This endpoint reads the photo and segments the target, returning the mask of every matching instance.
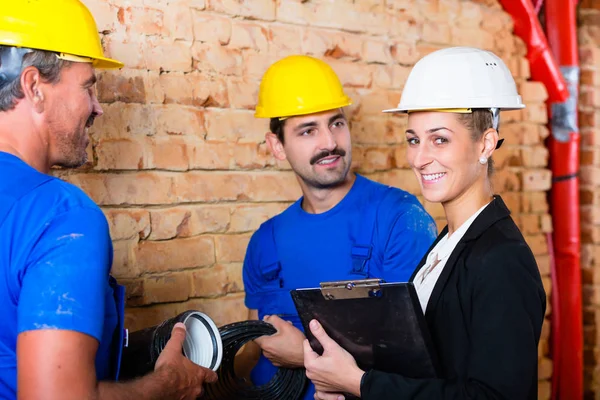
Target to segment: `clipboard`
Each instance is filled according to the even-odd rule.
[[[323,348],[315,337],[311,334],[308,324],[313,319],[318,320],[329,336],[354,357],[359,367],[364,370],[375,369],[386,372],[400,374],[409,378],[437,378],[439,370],[434,348],[413,282],[397,283],[386,283],[379,279],[366,279],[364,280],[328,282],[320,283],[320,288],[298,289],[290,292],[305,331],[306,336],[315,352],[322,354]]]

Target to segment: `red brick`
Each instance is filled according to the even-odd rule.
[[[540,234],[536,235],[524,235],[526,241],[535,256],[546,254],[548,253],[547,240],[545,234]]]
[[[149,163],[153,168],[165,170],[182,171],[189,169],[190,163],[190,156],[193,152],[194,144],[193,138],[178,136],[149,137],[149,159]]]
[[[113,242],[113,261],[111,273],[115,278],[134,278],[139,276],[141,272],[135,260],[134,249],[138,241],[137,239],[124,241],[118,240]]]
[[[518,91],[522,98],[525,103],[541,103],[547,100],[548,96],[545,85],[542,82],[527,81],[521,82],[518,86]]]
[[[193,299],[181,304],[179,308],[183,310],[191,309],[203,312],[210,316],[214,321],[217,326],[222,326],[234,322],[248,320],[248,310],[244,305],[244,293],[234,293],[222,297],[203,299]]]
[[[581,239],[583,243],[600,243],[600,226],[585,224],[587,223],[582,223],[581,232]],[[582,218],[584,221],[589,222],[589,221]]]
[[[305,1],[276,1],[276,19],[281,22],[302,25],[306,25],[307,21],[305,17]]]
[[[174,270],[187,269],[201,267],[211,265],[215,262],[214,243],[213,238],[205,236],[197,236],[192,238],[178,239],[174,239],[167,241],[144,241],[140,243],[135,251],[136,260],[139,269],[144,272],[164,272]]]
[[[580,181],[582,185],[589,185],[596,186],[600,185],[600,167],[590,166],[585,166],[580,168]]]
[[[94,124],[90,131],[90,135],[99,138],[131,138],[132,136],[154,134],[156,127],[156,121],[152,107],[147,105],[114,103],[103,106],[104,114],[102,117],[96,119]]]
[[[110,71],[105,71],[98,74],[97,89],[99,102],[110,103],[118,101],[126,103],[145,103],[146,99],[145,86],[143,76],[134,70],[125,70],[116,72]]]
[[[496,171],[492,177],[492,185],[495,192],[501,193],[507,191],[509,192],[514,191],[521,191],[521,183],[516,173],[508,169],[504,169],[502,170]]]
[[[444,22],[428,22],[423,25],[422,36],[422,40],[428,43],[439,44],[447,44],[451,43],[451,26]]]
[[[269,46],[268,39],[269,31],[266,26],[257,23],[240,20],[233,20],[233,25],[231,29],[231,39],[228,47],[240,49],[252,49],[261,52],[266,52]]]
[[[404,170],[396,169],[383,172],[379,172],[370,174],[365,174],[367,177],[381,183],[400,188],[412,194],[420,193],[420,186],[413,172],[409,170]]]
[[[245,255],[247,246],[250,239],[250,234],[244,233],[246,234],[238,234],[234,235],[230,234],[226,235],[214,235],[216,257],[218,263],[243,262]]]
[[[394,144],[403,141],[405,136],[406,119],[387,116],[367,116],[363,117],[359,120],[354,121],[352,125],[352,136],[355,144],[374,144],[378,145],[383,144]]]
[[[550,375],[546,378],[544,378],[549,380],[543,381],[538,381],[538,388],[537,399],[540,400],[550,400],[552,395],[552,386],[550,380],[552,371],[550,369]],[[538,379],[543,379],[539,376],[538,374]]]
[[[190,296],[191,284],[191,274],[187,272],[172,272],[163,276],[151,276],[144,279],[143,290],[144,288],[143,303],[146,304],[170,302],[187,300]]]
[[[521,194],[522,200],[522,211],[525,212],[548,213],[549,208],[547,200],[547,194],[543,192],[525,192]]]
[[[365,62],[370,63],[375,63],[386,64],[390,63],[392,59],[389,42],[386,40],[363,40],[362,58]]]
[[[178,135],[182,135],[195,136],[203,138],[205,134],[204,125],[204,111],[193,107],[188,107],[169,104],[170,105],[155,106],[154,110],[156,121],[156,129],[155,134]]]
[[[136,138],[128,139],[108,139],[99,141],[95,148],[97,159],[96,169],[101,170],[134,170],[143,169],[147,164],[145,160],[144,142]]]
[[[221,77],[211,77],[199,72],[195,72],[187,74],[179,74],[175,73],[161,74],[159,79],[159,83],[164,94],[164,103],[169,104],[173,103],[179,105],[202,106],[206,107],[211,106],[228,107],[229,105],[227,86]]]
[[[254,110],[256,106],[258,97],[258,91],[260,82],[251,78],[231,76],[226,81],[227,85],[227,89],[229,96],[229,102],[232,108]]]
[[[551,272],[551,265],[550,256],[548,255],[537,255],[535,258],[541,275],[544,276],[549,276]]]
[[[75,174],[65,177],[66,180],[80,187],[97,203],[101,205],[116,205],[129,204],[140,205],[145,204],[169,204],[176,200],[174,193],[173,182],[173,175],[167,173],[145,172],[131,174],[116,174],[112,173],[96,174]]]
[[[147,238],[150,233],[150,216],[147,210],[140,209],[107,209],[103,210],[109,224],[111,236],[112,240],[144,239]]]
[[[196,41],[214,43],[224,45],[229,43],[232,36],[232,20],[227,17],[204,12],[195,11],[192,11],[193,21],[193,36]]]
[[[422,18],[413,15],[394,12],[395,13],[387,13],[386,18],[388,32],[389,36],[393,37],[397,40],[415,44],[416,42],[420,40],[420,33],[425,22]],[[388,6],[390,3],[386,3]]]
[[[550,189],[551,185],[551,171],[546,169],[532,169],[526,170],[521,172],[522,180],[522,186],[524,191],[546,191]]]
[[[178,206],[165,209],[150,210],[151,227],[150,240],[161,240],[194,236],[206,233],[224,232],[227,228],[229,224],[230,216],[229,207],[222,205],[206,205],[198,206],[195,205],[191,206]]]
[[[263,141],[268,128],[265,120],[254,117],[254,112],[249,110],[226,110],[212,108],[205,110],[206,126],[207,133],[206,138],[209,141],[244,142],[251,142],[255,143]]]
[[[197,42],[192,47],[191,52],[194,62],[194,68],[201,73],[212,75],[241,75],[242,67],[242,62],[240,50],[232,49],[222,46],[216,46],[205,43]]]
[[[369,148],[364,148],[364,161],[360,168],[362,172],[367,172],[380,171],[387,170],[393,167],[394,161],[394,149],[387,147],[373,147]]]
[[[506,192],[502,194],[502,198],[509,210],[514,214],[519,213],[522,209],[522,203],[521,194],[517,192]]]
[[[523,119],[524,121],[536,123],[541,124],[548,124],[548,117],[546,105],[543,103],[531,103],[526,105],[526,108],[522,110],[524,114]]]
[[[181,202],[242,200],[261,201],[287,201],[296,200],[300,194],[299,188],[295,183],[295,175],[285,172],[237,173],[193,172],[179,175],[175,178],[174,185],[177,200]]]
[[[114,58],[125,64],[130,69],[147,69],[146,61],[144,57],[143,47],[144,49],[146,43],[133,41],[124,43],[115,38],[111,38],[110,35],[105,38],[104,42],[106,50],[105,56]]]
[[[146,37],[146,41],[143,47],[145,64],[147,68],[152,70],[188,72],[192,70],[192,55],[191,42],[164,40],[153,37]]]
[[[548,164],[548,150],[546,147],[538,146],[531,146],[526,149],[523,149],[520,153],[521,157],[523,161],[523,166],[528,167],[546,167]]]
[[[450,42],[452,45],[463,46],[468,46],[491,50],[494,42],[494,41],[499,39],[494,35],[478,28],[464,28],[452,27],[450,33]]]
[[[303,30],[301,40],[302,53],[320,58],[324,57],[327,54],[335,58],[340,52],[342,50],[336,42],[336,33],[328,30],[318,29],[310,27]],[[296,2],[288,1],[286,2],[277,2],[280,4],[294,4]]]
[[[300,28],[296,26],[276,25],[271,25],[268,30],[269,46],[269,52],[279,58],[282,58],[291,55],[300,53],[301,51],[302,32]]]
[[[397,42],[392,45],[390,49],[390,53],[396,63],[405,66],[412,66],[420,59],[421,55],[417,49],[417,46],[413,43],[409,43]]]
[[[600,70],[591,69],[587,69],[583,68],[581,71],[580,80],[581,86],[584,87],[588,85],[593,86],[600,87]]]
[[[483,16],[483,12],[482,7],[472,3],[465,2],[461,2],[460,7],[460,11],[457,17],[456,24],[461,28],[478,28],[482,27]],[[488,21],[486,20],[484,25],[487,25]]]
[[[289,205],[289,203],[267,203],[265,204],[237,204],[232,206],[231,211],[231,217],[229,225],[228,232],[237,233],[257,231],[261,223],[285,210]]]
[[[204,9],[204,0],[170,0],[167,7],[164,8],[164,21],[165,29],[167,29],[170,37],[176,40],[194,41],[194,37],[193,28],[195,17],[193,13],[194,9]]]
[[[369,87],[371,83],[373,70],[370,66],[356,62],[348,62],[336,60],[328,60],[328,62],[337,74],[341,82],[344,86],[355,87]]]
[[[213,297],[226,294],[230,285],[229,277],[227,268],[222,264],[217,264],[211,267],[192,271],[192,287],[191,296],[196,298]]]

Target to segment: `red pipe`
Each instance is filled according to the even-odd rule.
[[[553,293],[560,293],[558,316],[555,319],[560,332],[558,338],[553,338],[552,344],[555,361],[553,376],[553,398],[562,400],[583,399],[583,316],[581,292],[580,245],[579,181],[577,176],[579,167],[579,152],[580,138],[577,120],[577,107],[579,79],[579,65],[576,23],[576,12],[577,0],[546,0],[545,7],[546,28],[549,44],[567,82],[570,92],[570,98],[562,103],[555,99],[549,99],[551,118],[551,134],[548,144],[553,181],[550,199],[553,225],[556,283]]]
[[[579,138],[577,124],[578,54],[575,11],[577,0],[546,0],[545,14],[549,40],[548,43],[530,0],[500,0],[503,7],[513,18],[515,25],[515,33],[522,38],[527,46],[532,78],[545,84],[547,91],[552,135],[548,143],[553,182],[550,198],[553,224],[553,249],[550,249],[553,281],[552,302],[552,345],[553,367],[552,393],[553,399],[572,400],[583,398],[583,336],[580,269],[579,262],[580,233],[579,218],[579,199],[577,174],[579,162]],[[569,78],[565,81],[563,73]]]
[[[565,101],[569,95],[568,89],[564,79],[547,43],[545,35],[530,0],[500,0],[501,6],[512,16],[514,23],[514,31],[526,44],[528,52],[527,57],[530,64],[531,73],[533,80],[542,82],[545,84],[549,97],[553,101]]]

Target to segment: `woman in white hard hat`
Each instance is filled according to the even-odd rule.
[[[308,376],[316,385],[318,399],[339,399],[344,392],[366,399],[537,399],[537,349],[546,307],[546,297],[534,257],[501,198],[493,193],[490,181],[492,153],[502,144],[498,134],[498,112],[524,107],[510,72],[500,58],[487,51],[461,47],[435,51],[418,62],[409,76],[398,108],[386,111],[408,113],[407,158],[421,186],[424,199],[443,204],[448,224],[440,234],[411,278],[420,301],[440,365],[438,379],[412,379],[375,370],[363,371],[356,364],[352,356],[330,339],[317,321],[311,321],[311,329],[326,351],[319,357],[305,342],[305,364]]]

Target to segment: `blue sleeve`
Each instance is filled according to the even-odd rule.
[[[385,249],[383,258],[382,267],[383,278],[388,282],[404,282],[408,281],[421,260],[437,236],[437,228],[434,221],[430,215],[418,203],[406,205],[394,222]]]
[[[261,273],[260,274],[258,253],[259,239],[259,231],[256,231],[252,236],[249,242],[243,265],[243,279],[245,294],[245,304],[248,309],[258,309],[262,303],[262,292],[266,282]]]
[[[21,289],[18,306],[18,332],[41,329],[56,329],[77,331],[101,340],[104,321],[105,296],[112,259],[112,249],[107,222],[102,212],[98,209],[87,207],[78,207],[57,215],[51,220],[30,253],[25,271],[21,277]]]

